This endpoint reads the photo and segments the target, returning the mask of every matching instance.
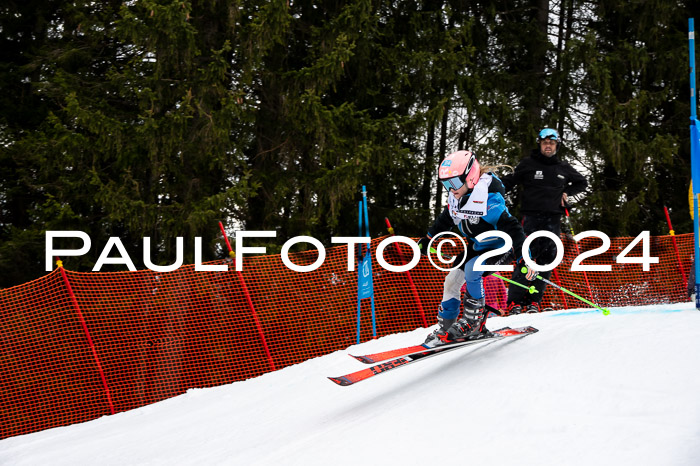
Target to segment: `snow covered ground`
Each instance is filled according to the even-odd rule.
[[[0,465],[293,465],[458,464],[487,465],[657,465],[661,466],[700,465],[700,313],[689,303],[673,305],[613,308],[610,316],[586,309],[489,319],[488,327],[534,325],[540,332],[518,340],[506,340],[468,347],[403,367],[348,387],[337,386],[325,377],[340,375],[367,367],[346,355],[368,353],[421,342],[428,330],[392,335],[246,381],[216,388],[192,390],[181,396],[142,408],[92,421],[0,441]]]

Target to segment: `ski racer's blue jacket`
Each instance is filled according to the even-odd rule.
[[[504,187],[500,179],[491,173],[492,178],[488,191],[488,196],[486,212],[483,216],[475,216],[465,215],[464,209],[473,191],[472,189],[459,199],[455,199],[450,192],[448,204],[428,230],[428,238],[431,238],[442,232],[452,230],[456,225],[461,234],[471,242],[475,252],[484,252],[502,247],[505,243],[503,239],[496,237],[490,237],[478,242],[475,238],[482,233],[496,230],[504,232],[510,236],[512,240],[514,257],[518,259],[522,256],[522,246],[525,239],[525,235],[521,226],[517,219],[510,214],[506,206],[504,197],[505,193]]]

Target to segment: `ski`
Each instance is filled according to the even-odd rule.
[[[395,349],[377,353],[357,356],[353,355],[348,355],[365,364],[374,364],[386,360],[419,353],[426,354],[433,352],[437,350],[446,348],[470,345],[491,339],[492,338],[469,340],[441,345],[434,347],[429,347],[422,345],[418,345]],[[506,337],[524,333],[523,329],[532,327],[525,327],[514,329],[509,327],[505,327],[491,332],[496,336]]]
[[[432,348],[426,348],[421,345],[400,349],[403,350],[409,350],[412,348],[421,348],[417,351],[411,352],[379,364],[346,375],[335,377],[327,377],[336,384],[343,386],[348,386],[369,378],[412,363],[474,344],[499,340],[510,337],[525,336],[537,332],[537,328],[527,326],[514,329],[506,328],[495,331],[493,336],[491,337],[443,345]]]
[[[366,364],[372,364],[386,360],[416,353],[431,352],[435,350],[435,347],[427,347],[423,345],[417,345],[413,346],[386,351],[373,354],[357,356],[348,355]],[[447,346],[458,346],[469,345],[477,342],[481,340],[469,340],[464,342],[451,343],[447,345],[440,345],[439,348],[443,348]],[[500,316],[500,311],[487,305],[486,308],[489,313],[489,317],[494,316]],[[510,327],[505,327],[491,333],[503,333],[510,330]]]

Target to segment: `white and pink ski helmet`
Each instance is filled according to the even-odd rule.
[[[452,153],[445,158],[439,166],[438,177],[448,192],[451,189],[459,189],[466,183],[468,189],[473,189],[479,180],[481,167],[474,154],[471,151],[463,150]]]

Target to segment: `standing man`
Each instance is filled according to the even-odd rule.
[[[568,163],[559,159],[556,155],[561,145],[561,139],[556,129],[544,128],[539,133],[537,140],[538,147],[520,162],[513,173],[501,178],[507,193],[520,184],[523,188],[521,206],[522,221],[524,233],[529,235],[537,231],[546,230],[560,237],[561,229],[561,219],[569,196],[574,196],[584,191],[588,185],[586,179]],[[508,314],[518,314],[522,312],[540,312],[539,304],[545,291],[546,283],[536,279],[534,284],[538,292],[531,294],[521,287],[510,285],[508,292]],[[556,258],[556,246],[549,238],[538,238],[530,246],[531,257],[537,257],[537,263],[543,265],[551,263]],[[527,286],[534,285],[516,267],[512,279]],[[543,278],[550,279],[551,271],[539,273]]]

